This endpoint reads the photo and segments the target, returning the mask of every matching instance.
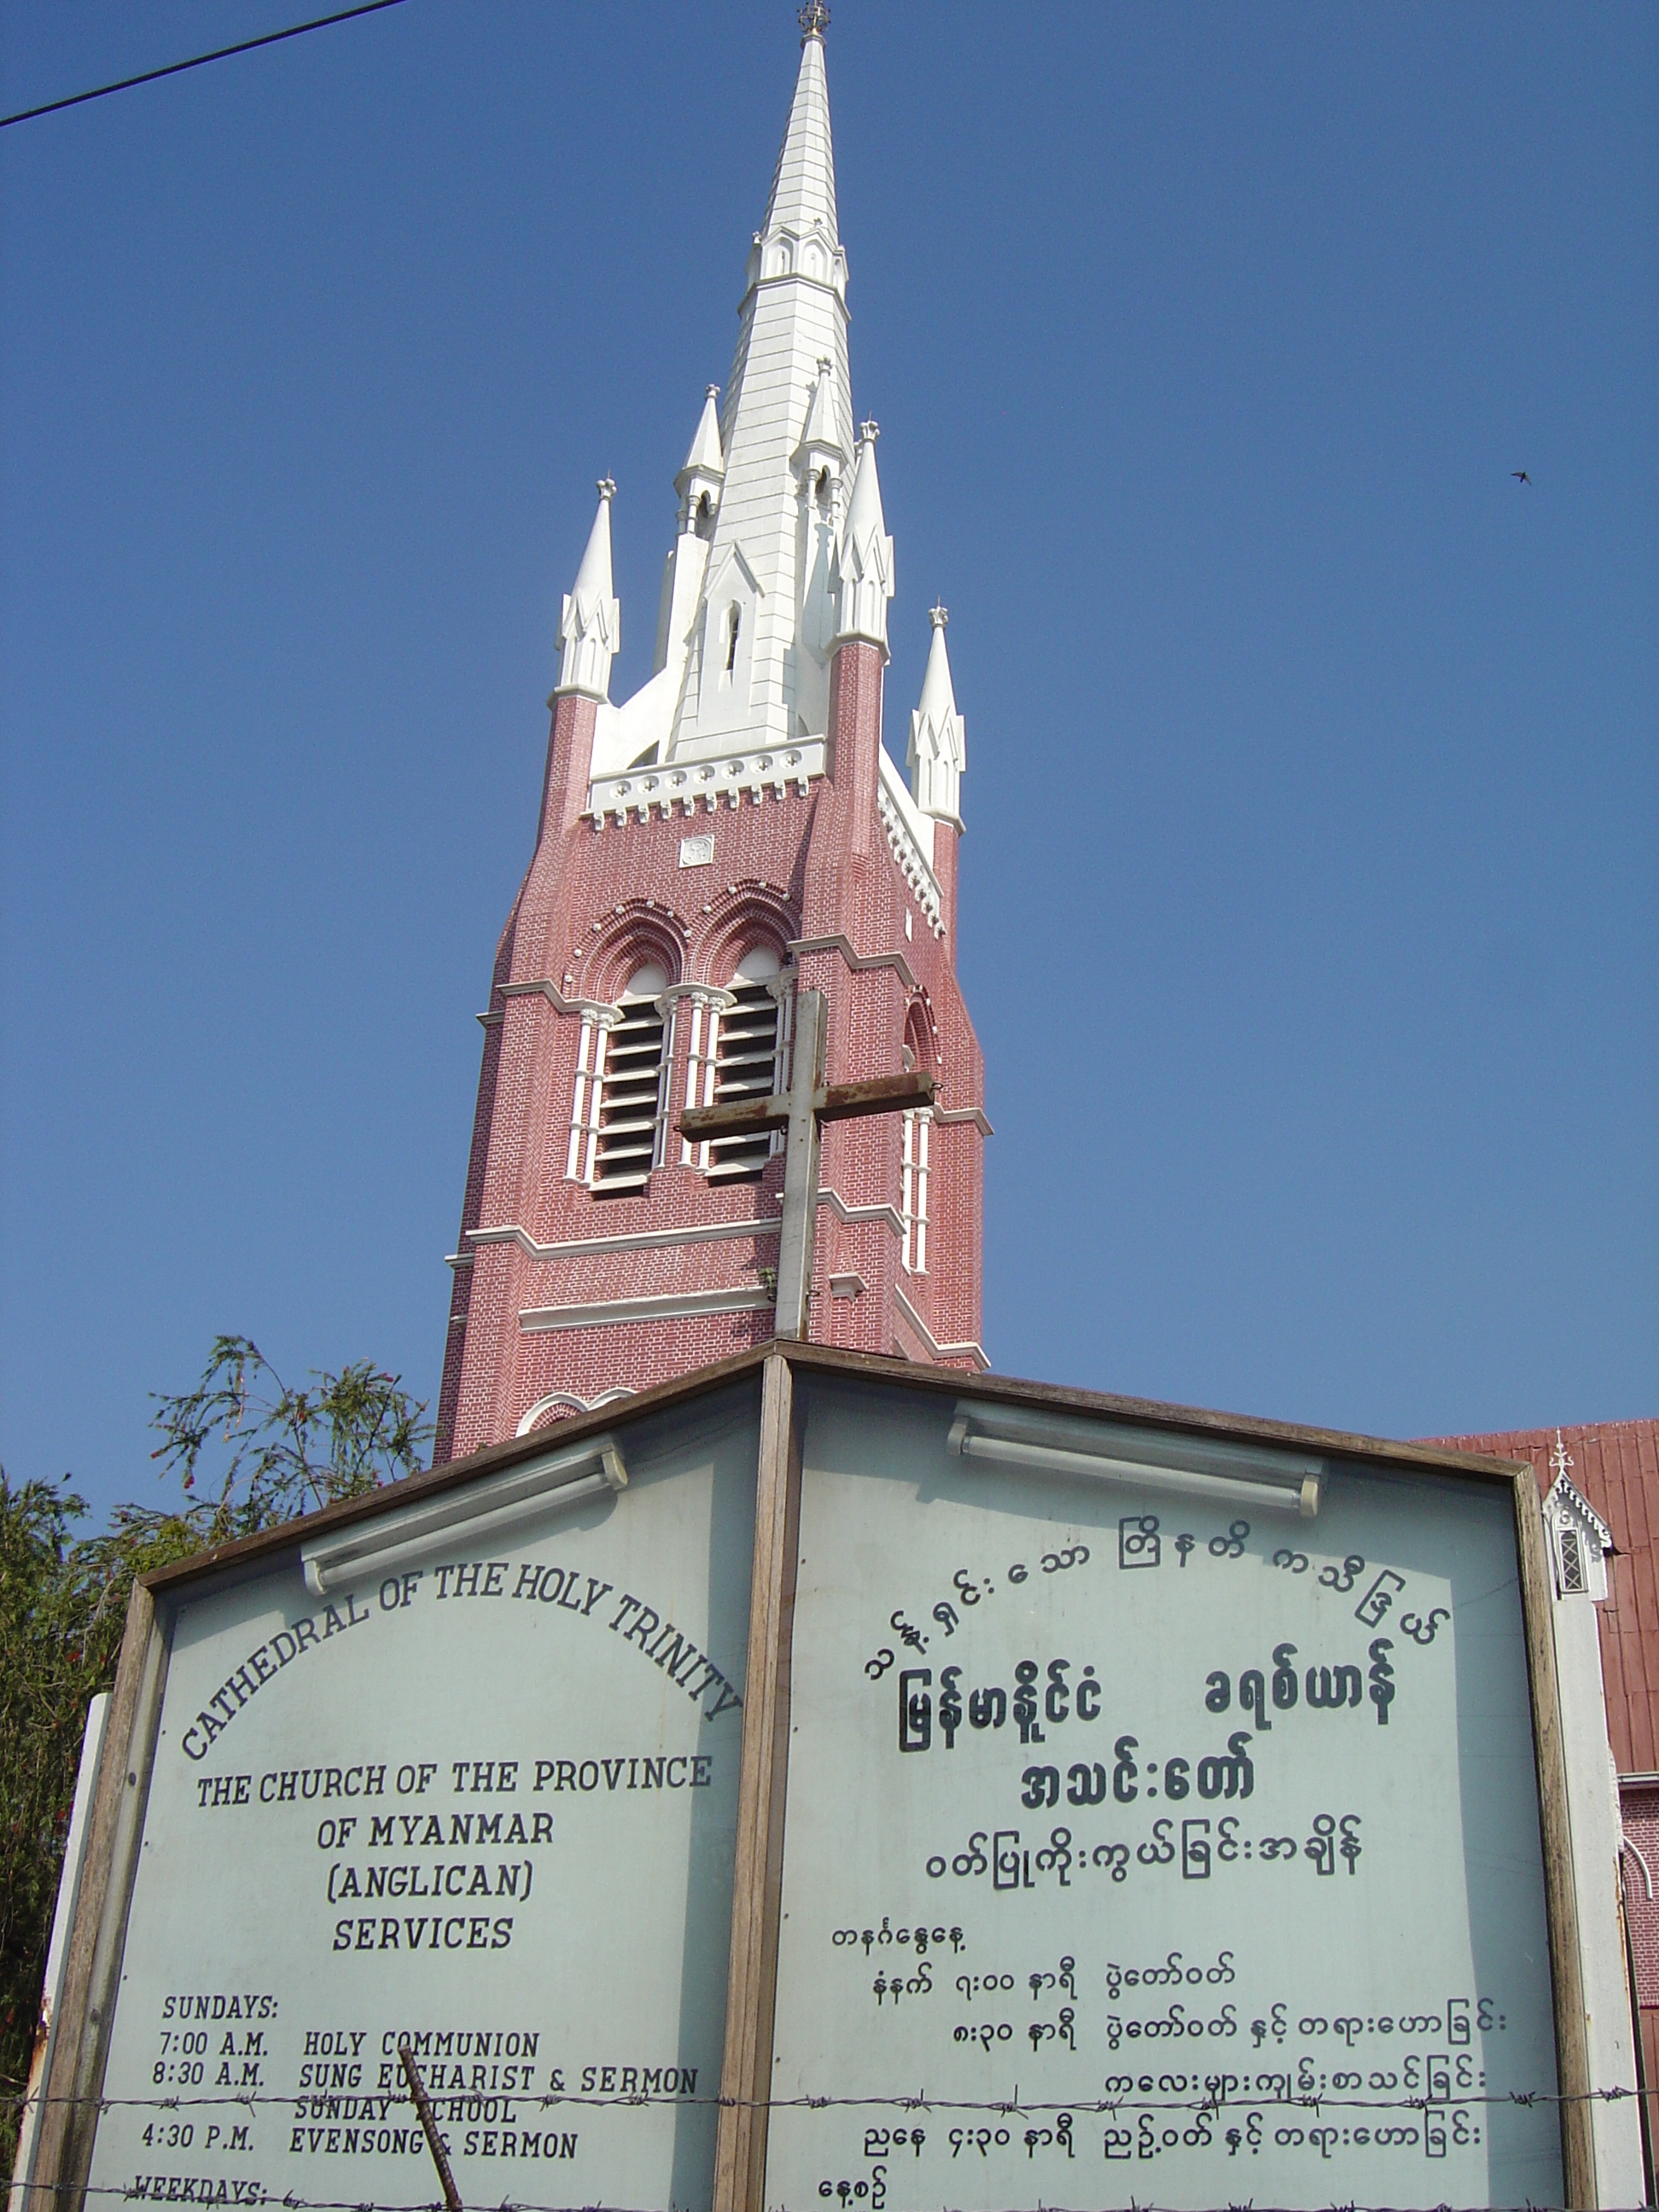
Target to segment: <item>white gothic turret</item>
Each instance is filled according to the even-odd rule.
[[[718,410],[720,386],[711,384],[707,388],[704,404],[687,459],[674,481],[680,501],[680,532],[711,538],[725,479],[725,462],[720,441]]]
[[[942,605],[929,611],[933,632],[918,708],[912,714],[907,758],[913,794],[921,811],[961,830],[959,784],[965,765],[965,722],[957,708],[945,635],[949,613]]]
[[[558,641],[561,650],[560,674],[553,697],[572,693],[608,701],[611,665],[619,645],[619,604],[613,592],[610,510],[617,486],[608,477],[599,482],[599,505],[572,592],[563,598]]]
[[[879,426],[868,421],[860,428],[858,462],[842,532],[839,559],[838,610],[835,643],[860,638],[887,650],[887,604],[895,591],[893,539],[886,533],[875,453]]]

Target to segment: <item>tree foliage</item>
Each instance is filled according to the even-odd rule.
[[[118,1505],[102,1534],[76,1535],[87,1503],[64,1484],[33,1480],[14,1489],[0,1468],[0,2099],[15,2099],[27,2084],[51,1927],[89,1699],[112,1685],[134,1580],[204,1548],[260,1531],[418,1469],[431,1432],[422,1406],[368,1361],[310,1376],[307,1388],[291,1389],[248,1338],[219,1336],[196,1387],[180,1395],[156,1395],[152,1425],[161,1439],[152,1455],[173,1493],[158,1504]],[[0,2169],[9,2178],[15,2143],[15,2106],[0,2104]]]

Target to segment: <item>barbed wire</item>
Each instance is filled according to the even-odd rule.
[[[1003,2116],[1062,2112],[1112,2115],[1122,2110],[1217,2112],[1229,2107],[1296,2110],[1441,2111],[1457,2106],[1516,2106],[1629,2101],[1659,2098],[1659,2087],[1612,2087],[1571,2093],[1540,2089],[1454,2092],[1444,2096],[1360,2097],[1303,2090],[1283,2095],[1241,2094],[1242,2085],[1237,2081],[1189,2098],[1127,2092],[1091,2099],[1031,2100],[1016,2094],[1006,2099],[960,2100],[915,2093],[842,2096],[804,2093],[797,2096],[748,2099],[714,2094],[635,2093],[523,2092],[511,2089],[431,2091],[435,2108],[507,2103],[541,2111],[568,2106],[580,2108],[701,2107],[757,2111],[852,2109],[981,2112]],[[162,2098],[27,2094],[0,2097],[0,2109],[47,2105],[94,2106],[100,2112],[129,2109],[183,2112],[227,2107],[303,2106],[313,2119],[328,2119],[327,2107],[348,2102],[380,2104],[414,2112],[413,2100],[402,2091],[357,2088],[284,2094],[247,2094]],[[614,2208],[592,2208],[590,2212],[614,2212]]]
[[[283,2212],[446,2212],[441,2199],[429,2198],[398,2203],[360,2198],[316,2201],[289,2193],[278,2197],[269,2193],[264,2198],[243,2202],[283,2207]],[[1522,2207],[1480,2204],[1458,2208],[1445,2201],[1430,2208],[1362,2204],[1352,2200],[1332,2203],[1326,2212],[1565,2212],[1565,2208],[1534,2200]],[[544,2204],[506,2197],[478,2212],[669,2212],[669,2208],[620,2207],[598,2203]],[[21,2185],[40,2194],[114,2195],[131,2200],[137,2194],[127,2185],[28,2184]],[[1307,2207],[1283,2207],[1245,2198],[1213,2208],[1213,2212],[1307,2212]],[[1066,2208],[1040,2198],[1035,2205],[999,2208],[999,2212],[1085,2212],[1085,2208]],[[1192,2212],[1192,2208],[1165,2207],[1130,2196],[1127,2212]],[[1646,2212],[1643,2206],[1603,2208],[1603,2212]],[[1101,2212],[1097,2204],[1086,2208],[1086,2212]]]

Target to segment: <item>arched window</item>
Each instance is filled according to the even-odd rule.
[[[771,987],[781,971],[780,959],[769,948],[756,947],[744,955],[729,985],[734,1002],[716,1016],[714,1044],[714,1103],[769,1096],[786,1087],[783,1061],[787,1036],[785,1004]],[[764,1132],[751,1136],[716,1140],[709,1145],[708,1172],[711,1181],[757,1180],[782,1138],[777,1133]]]
[[[653,962],[635,969],[621,999],[618,1020],[604,1033],[590,1186],[596,1198],[622,1196],[640,1193],[660,1158],[666,1026],[658,1002],[669,981],[662,968]]]
[[[712,538],[714,527],[714,514],[709,495],[705,490],[699,499],[694,519],[694,531],[698,538],[706,540]]]
[[[741,607],[732,603],[728,611],[728,640],[725,666],[726,673],[734,672],[741,623]]]

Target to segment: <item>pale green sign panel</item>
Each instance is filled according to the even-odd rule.
[[[1535,1766],[1513,1509],[1504,1487],[1395,1474],[994,1403],[884,1394],[815,1376],[798,1383],[806,1395],[767,2204],[894,2206],[1560,2203],[1563,2191],[1557,2106],[1511,2105],[1507,2093],[1554,2093],[1557,2077]]]
[[[398,2047],[408,2037],[432,2096],[464,2201],[708,2206],[723,2037],[757,1436],[754,1381],[625,1430],[566,1465],[556,1449],[440,1502],[375,1519],[178,1607],[171,1644],[91,2179],[138,2201],[428,2203],[436,2179],[403,2085]]]

